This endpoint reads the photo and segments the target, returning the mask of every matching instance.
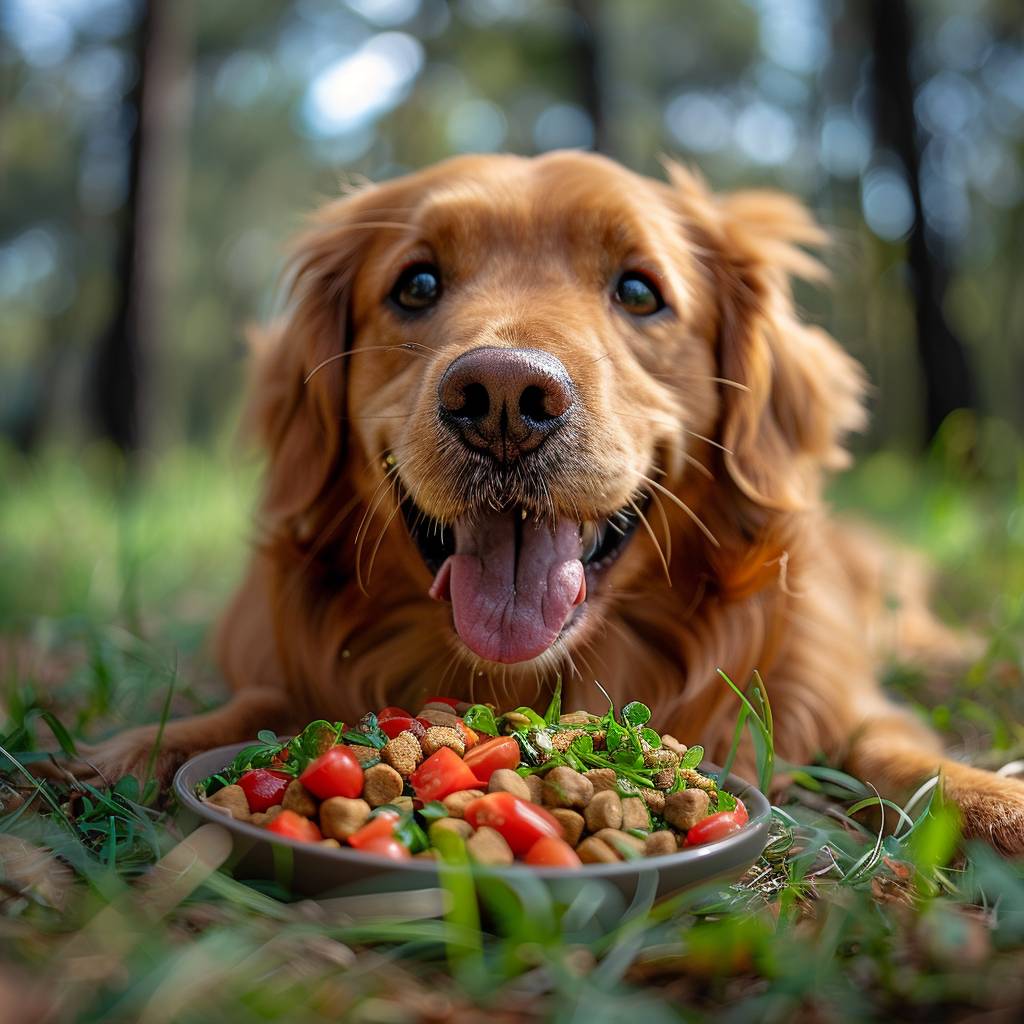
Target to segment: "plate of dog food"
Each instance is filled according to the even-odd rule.
[[[438,883],[438,869],[467,870],[513,878],[527,873],[553,883],[589,878],[606,880],[630,898],[641,884],[660,896],[715,878],[735,876],[755,861],[767,844],[770,805],[761,791],[733,775],[724,777],[705,761],[703,749],[651,728],[652,710],[638,701],[598,716],[585,711],[562,712],[559,690],[544,715],[526,706],[499,713],[493,706],[434,696],[415,714],[396,706],[369,713],[353,725],[318,720],[288,739],[262,731],[255,742],[218,748],[192,758],[175,775],[174,791],[186,823],[215,822],[229,829],[235,846],[229,866],[238,877],[275,879],[302,895],[424,888]]]

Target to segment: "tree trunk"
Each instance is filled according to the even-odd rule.
[[[131,127],[128,192],[123,210],[115,265],[116,297],[110,325],[100,341],[93,369],[92,398],[99,432],[131,456],[146,442],[152,357],[157,344],[165,279],[166,235],[170,213],[168,172],[174,161],[174,149],[183,119],[181,86],[185,61],[187,3],[144,0],[132,47],[138,69],[137,80],[123,102],[122,115]]]
[[[906,0],[871,0],[870,23],[873,46],[873,99],[877,144],[891,151],[900,159],[913,203],[914,219],[908,241],[907,256],[916,317],[917,348],[925,387],[927,440],[932,440],[945,418],[956,409],[976,407],[976,388],[964,345],[947,322],[943,307],[949,272],[935,238],[929,242],[921,195],[919,134],[913,108],[913,87],[908,66],[913,46],[913,28]]]
[[[576,16],[574,20],[574,33],[570,43],[570,58],[574,66],[580,104],[587,113],[593,126],[594,148],[598,153],[610,153],[601,74],[601,58],[599,42],[600,4],[595,0],[572,0],[571,8]]]

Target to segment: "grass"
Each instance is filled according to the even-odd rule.
[[[254,480],[252,470],[227,473],[228,454],[174,453],[129,487],[107,453],[92,449],[74,458],[58,452],[31,463],[0,452],[0,691],[2,695],[0,816],[0,1020],[109,1022],[513,1020],[618,1021],[629,1015],[649,1021],[1011,1020],[1024,1011],[1024,870],[987,850],[958,844],[955,819],[934,787],[901,809],[889,834],[875,830],[877,798],[868,786],[826,765],[786,766],[794,780],[775,808],[771,841],[761,860],[740,880],[656,903],[643,893],[628,907],[615,892],[591,883],[564,900],[539,885],[512,888],[492,881],[473,894],[452,881],[445,916],[429,916],[436,903],[429,894],[347,903],[293,901],[269,884],[245,884],[201,867],[218,853],[202,835],[185,850],[160,795],[141,780],[126,780],[110,791],[33,781],[17,762],[30,763],[40,744],[68,744],[137,722],[209,707],[223,695],[204,646],[208,626],[239,572]],[[959,678],[926,678],[909,667],[892,666],[889,685],[937,726],[957,752],[992,768],[1024,755],[1024,475],[1019,445],[987,426],[966,463],[956,424],[924,463],[887,453],[869,458],[835,489],[837,505],[864,512],[928,550],[945,572],[938,608],[990,639],[985,657]],[[737,704],[738,723],[756,732],[762,774],[772,772],[771,722],[758,694],[738,680],[750,701]]]

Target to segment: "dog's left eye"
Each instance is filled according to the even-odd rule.
[[[658,289],[650,279],[638,272],[627,272],[620,277],[615,292],[615,297],[619,304],[629,313],[639,316],[651,315],[664,307],[664,301]]]
[[[401,308],[408,311],[420,311],[433,305],[439,300],[441,293],[440,273],[437,268],[429,264],[416,264],[405,269],[400,275],[391,292],[391,299]]]

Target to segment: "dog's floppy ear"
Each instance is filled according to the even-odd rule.
[[[814,506],[820,494],[823,471],[844,466],[849,458],[843,446],[844,435],[864,425],[864,371],[824,330],[802,323],[793,308],[791,278],[822,279],[825,269],[799,245],[821,245],[827,238],[798,201],[779,193],[752,190],[715,198],[695,175],[674,165],[669,172],[684,209],[684,218],[716,296],[718,361],[721,377],[734,383],[722,388],[722,411],[717,437],[727,478],[723,504],[732,504],[737,547],[770,549],[785,534],[785,518]]]
[[[356,223],[359,197],[338,200],[323,207],[294,245],[291,266],[291,283],[287,312],[279,321],[254,336],[250,414],[270,455],[260,523],[270,536],[303,544],[322,529],[322,511],[329,507],[335,514],[350,497],[344,465],[347,452],[346,403],[348,354],[352,345],[350,306],[352,284],[371,234]]]

